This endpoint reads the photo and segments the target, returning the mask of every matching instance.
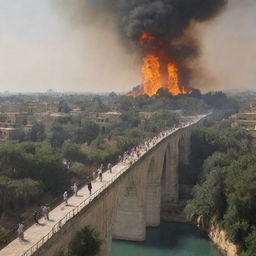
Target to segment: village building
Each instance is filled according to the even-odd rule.
[[[8,142],[12,143],[16,143],[19,141],[14,137],[16,137],[18,130],[17,128],[13,128],[9,127],[8,128],[0,127],[0,143],[4,143]]]
[[[120,119],[121,113],[117,112],[105,112],[103,113],[98,113],[91,118],[99,127],[100,128],[100,132],[104,133],[108,131],[116,124],[117,124]]]
[[[232,126],[235,127],[239,126],[240,127],[246,130],[251,134],[255,141],[256,141],[256,112],[246,112],[242,113],[238,113],[230,117],[230,120],[232,120]]]

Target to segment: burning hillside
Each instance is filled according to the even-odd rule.
[[[179,78],[179,72],[177,66],[174,59],[164,49],[162,42],[158,42],[157,38],[150,33],[143,33],[139,40],[140,44],[148,51],[146,55],[143,60],[143,65],[141,71],[142,76],[143,80],[142,85],[136,90],[128,94],[131,96],[136,96],[144,94],[151,96],[155,95],[160,88],[166,88],[167,91],[174,96],[181,94],[186,94],[191,92],[191,90],[185,87],[181,82]]]

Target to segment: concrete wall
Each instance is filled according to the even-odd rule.
[[[108,255],[111,249],[112,238],[117,239],[137,241],[141,241],[145,240],[147,226],[157,227],[160,223],[160,211],[162,203],[178,200],[178,166],[180,162],[188,163],[190,154],[190,139],[192,131],[199,123],[186,128],[181,129],[169,136],[157,145],[133,165],[106,190],[85,209],[65,224],[65,226],[40,248],[35,255],[41,256],[48,255],[54,256],[62,247],[70,243],[78,231],[88,225],[94,228],[102,234],[103,243],[100,255]]]

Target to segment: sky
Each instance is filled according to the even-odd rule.
[[[85,92],[108,92],[113,91],[120,92],[127,91],[141,82],[140,73],[140,61],[136,55],[123,47],[121,43],[114,23],[109,18],[105,27],[89,24],[74,26],[56,7],[51,0],[0,0],[0,92],[6,91],[15,92],[42,92],[51,89],[62,92],[74,91]],[[194,65],[198,70],[198,74],[193,81],[193,86],[204,91],[210,90],[241,89],[256,89],[256,0],[230,0],[228,7],[222,14],[213,21],[197,26],[198,37],[201,42],[201,55]]]

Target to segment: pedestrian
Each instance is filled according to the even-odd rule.
[[[93,171],[92,174],[93,181],[94,180],[96,179],[96,171]]]
[[[18,231],[18,236],[19,240],[23,241],[24,239],[24,226],[22,222],[20,222],[18,226],[17,233]]]
[[[48,222],[49,220],[49,216],[50,208],[48,204],[45,205],[46,209],[46,215]]]
[[[39,215],[38,211],[35,211],[33,215],[34,222],[38,225],[39,225],[38,219]]]
[[[103,171],[104,166],[103,165],[102,163],[100,166],[101,171]]]
[[[112,172],[112,164],[110,163],[108,163],[108,169],[111,174]]]
[[[103,174],[102,175],[102,170],[99,171],[99,176],[100,182],[102,182]]]
[[[89,181],[88,186],[89,193],[91,196],[92,186],[91,181],[90,183]]]
[[[73,192],[75,195],[76,197],[77,195],[77,189],[78,191],[77,183],[74,183],[73,188]]]
[[[66,190],[63,195],[64,203],[65,201],[65,206],[69,205],[68,204],[68,193]]]
[[[48,211],[48,207],[47,209],[46,205],[45,205],[41,207],[43,215],[45,219],[45,220],[49,220]]]

